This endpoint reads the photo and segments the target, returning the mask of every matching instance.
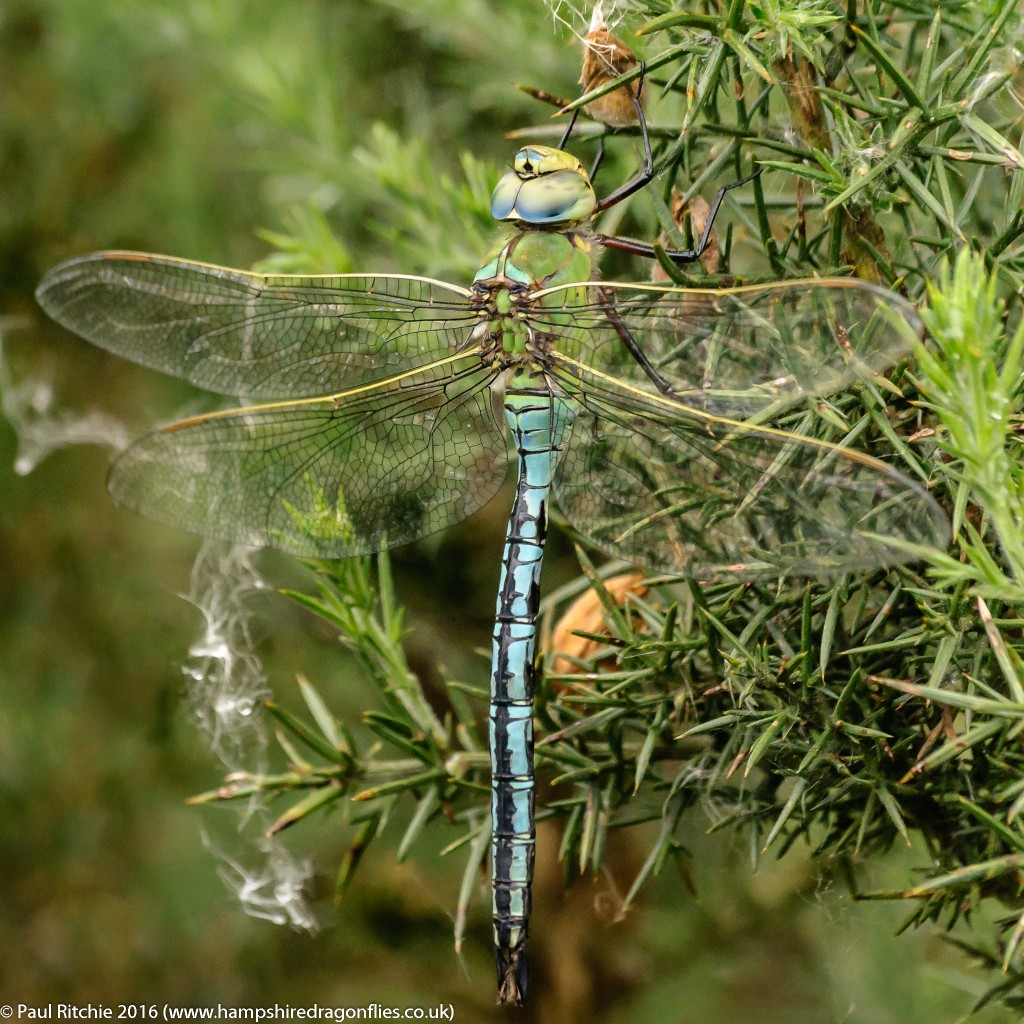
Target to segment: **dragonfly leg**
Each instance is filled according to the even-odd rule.
[[[758,167],[753,173],[737,181],[728,184],[719,189],[713,201],[700,238],[695,248],[684,250],[665,250],[665,255],[675,263],[683,264],[692,263],[699,259],[708,246],[713,225],[725,195],[729,191],[751,181],[762,173],[763,168]],[[593,240],[606,247],[650,258],[656,258],[656,253],[653,245],[631,239],[595,234]]]
[[[564,151],[578,118],[580,108],[576,108],[572,113],[570,120],[557,147],[560,150]]]
[[[669,383],[652,364],[617,312],[613,303],[605,291],[600,288],[596,290],[598,298],[607,318],[626,348],[655,386],[660,392],[668,397],[676,397],[675,391]]]
[[[597,152],[589,173],[589,178],[592,184],[601,165],[605,155],[605,138],[602,134],[599,139]]]
[[[644,150],[645,165],[638,175],[605,198],[597,203],[594,213],[599,213],[615,205],[646,186],[654,177],[653,159],[647,122],[640,99],[645,72],[645,64],[641,62],[637,86],[632,98],[641,132],[641,137]]]

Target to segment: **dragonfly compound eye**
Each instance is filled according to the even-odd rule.
[[[537,225],[573,224],[589,219],[595,209],[597,200],[585,169],[571,154],[548,147],[530,146],[519,151],[514,162],[514,169],[505,173],[498,183],[492,196],[491,211],[495,219]]]

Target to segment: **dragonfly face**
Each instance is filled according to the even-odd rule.
[[[512,168],[500,179],[492,195],[491,212],[496,220],[517,222],[525,226],[546,226],[578,224],[590,218],[597,205],[597,199],[586,170],[576,158],[567,152],[544,146],[528,146],[518,151]]]

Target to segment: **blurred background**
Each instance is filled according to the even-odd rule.
[[[436,856],[454,837],[439,826],[401,866],[392,855],[404,823],[390,824],[391,848],[374,845],[340,907],[331,901],[333,878],[350,841],[338,816],[318,815],[288,833],[274,874],[257,846],[260,823],[233,807],[189,808],[185,798],[218,785],[227,769],[198,724],[184,673],[205,621],[187,595],[199,541],[117,510],[103,489],[110,444],[76,445],[38,459],[57,442],[121,440],[190,408],[196,396],[185,386],[123,363],[44,322],[31,293],[48,266],[95,248],[136,248],[243,267],[274,254],[274,267],[298,271],[395,270],[468,280],[487,236],[486,196],[513,147],[505,132],[545,121],[550,110],[512,88],[521,81],[567,97],[576,94],[580,46],[539,0],[380,0],[280,3],[269,0],[8,1],[0,4],[0,330],[4,419],[0,417],[0,945],[0,1002],[207,1005],[454,1005],[456,1020],[496,1020],[487,882],[482,878],[461,957],[451,947],[461,861]],[[943,1024],[961,1019],[984,988],[963,955],[927,929],[897,937],[905,907],[852,903],[799,851],[752,874],[742,840],[705,835],[708,823],[695,816],[689,827],[692,875],[665,871],[624,922],[614,912],[639,857],[625,834],[605,876],[562,890],[556,834],[542,831],[532,947],[536,989],[520,1020]],[[408,608],[410,662],[428,678],[439,671],[482,685],[507,502],[499,499],[466,526],[394,555],[398,594]],[[308,675],[338,714],[354,721],[372,698],[330,631],[269,592],[252,598],[252,639],[268,689],[284,706],[297,706],[296,673]],[[274,586],[303,581],[301,569],[271,557],[259,565]],[[568,546],[555,538],[547,585],[575,575]],[[907,864],[879,865],[877,881],[902,878]],[[631,150],[620,144],[616,174],[629,168]],[[304,903],[287,886],[304,879]],[[1009,1020],[990,1008],[977,1021]]]

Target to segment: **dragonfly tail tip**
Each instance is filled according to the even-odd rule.
[[[521,1005],[527,989],[528,973],[525,951],[521,947],[513,950],[496,950],[498,982],[498,1003],[502,1005]]]

